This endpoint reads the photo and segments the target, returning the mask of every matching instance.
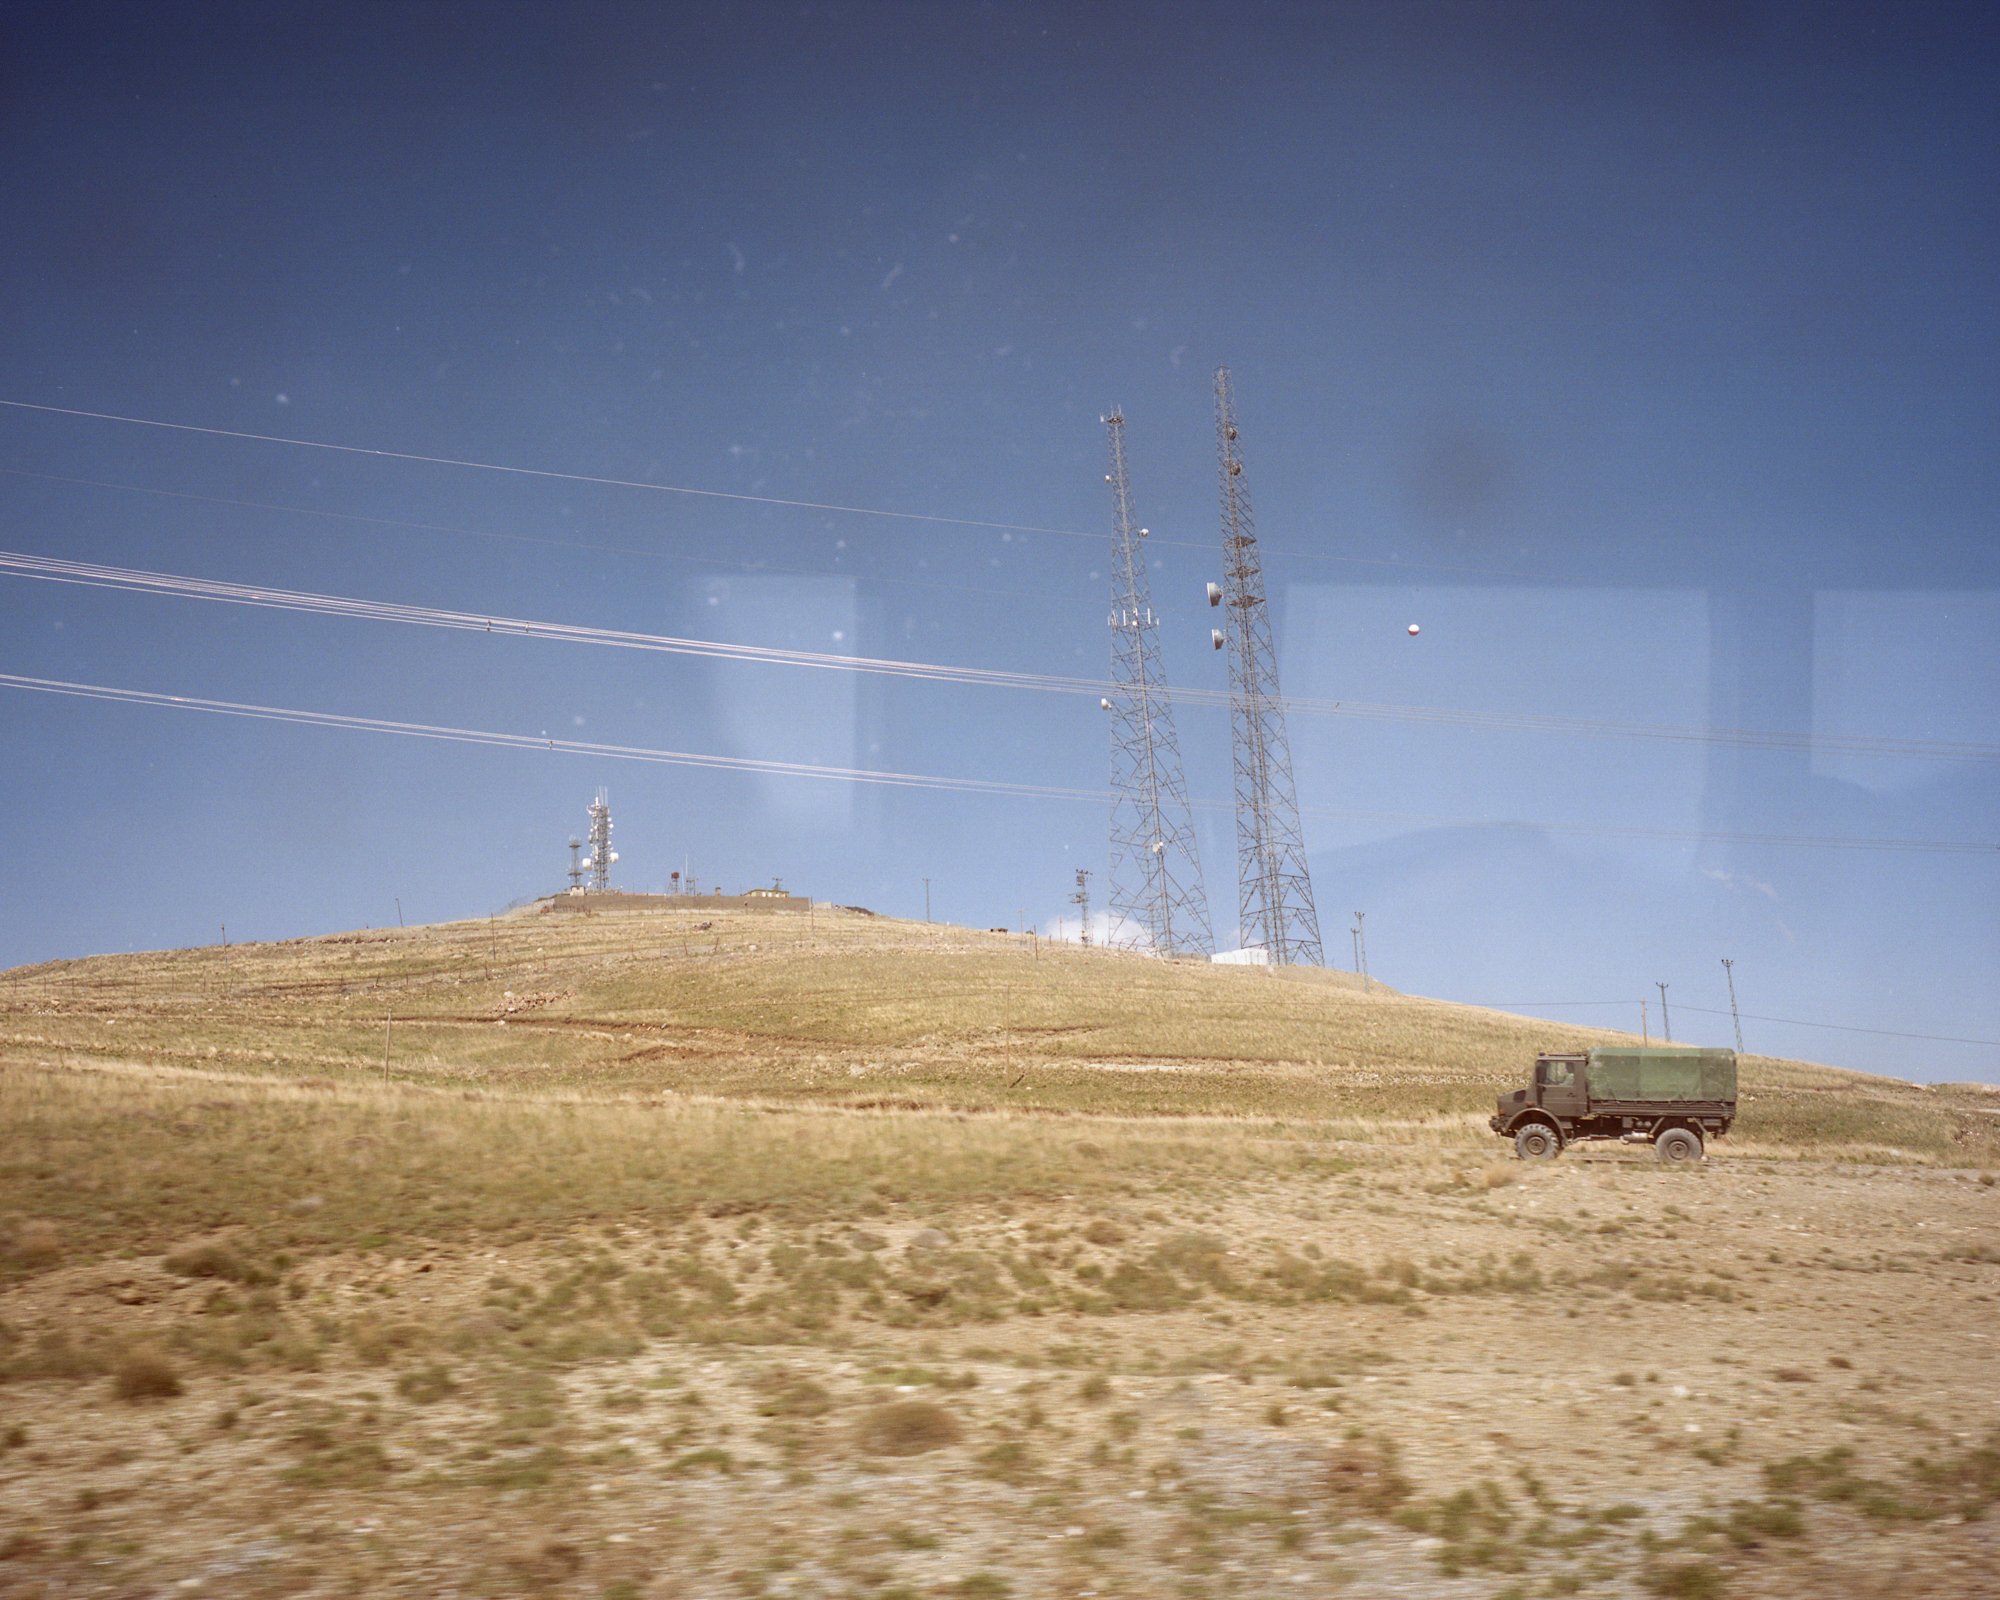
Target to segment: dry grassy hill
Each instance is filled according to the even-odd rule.
[[[1662,1173],[1641,1151],[1589,1149],[1525,1170],[1482,1125],[1495,1092],[1519,1084],[1537,1049],[1621,1037],[1359,987],[1349,977],[1171,963],[823,909],[795,915],[520,912],[488,922],[52,964],[0,974],[0,1507],[0,1591],[662,1595],[1802,1593],[2000,1593],[1990,1505],[2000,1493],[2000,1440],[1990,1439],[2000,1126],[1992,1096],[1750,1056],[1738,1130],[1697,1174]]]

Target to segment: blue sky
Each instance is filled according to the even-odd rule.
[[[2000,1045],[2000,1025],[1999,543],[2000,225],[1993,188],[2000,29],[1990,8],[1642,5],[15,6],[0,29],[0,400],[765,499],[731,500],[368,456],[0,406],[0,548],[124,567],[612,628],[971,666],[1103,676],[1109,519],[1100,414],[1122,405],[1171,679],[1222,688],[1200,588],[1218,569],[1210,374],[1232,366],[1287,693],[1375,710],[1294,716],[1298,784],[1329,959],[1365,909],[1372,968],[1401,988],[1629,1027],[1665,980],[1679,1037],[1729,1042],[1720,956],[1734,957],[1749,1046],[1927,1079],[2000,1078]],[[610,788],[626,886],[769,881],[899,914],[989,925],[1056,918],[1078,865],[1104,869],[1105,813],[1093,803],[930,793],[429,742],[0,690],[1,962],[239,938],[478,914],[555,887],[592,791]],[[0,673],[672,750],[1100,789],[1105,725],[1091,698],[659,656],[0,578]],[[1227,718],[1196,705],[1179,714],[1192,794],[1229,799]],[[1234,925],[1234,833],[1222,806],[1197,813],[1216,932]],[[779,506],[793,500],[1061,531],[1031,532]],[[1779,748],[1686,732],[1777,732]]]

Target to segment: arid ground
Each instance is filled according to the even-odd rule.
[[[2000,1596],[2000,1096],[1746,1056],[1740,1125],[1696,1171],[1662,1169],[1645,1149],[1581,1145],[1551,1164],[1518,1163],[1483,1118],[1543,1049],[1621,1038],[1415,998],[1346,977],[1166,963],[818,908],[811,916],[526,911],[488,922],[44,965],[0,977],[0,1593],[25,1595],[1126,1596]]]

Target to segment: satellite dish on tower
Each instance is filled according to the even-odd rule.
[[[1113,708],[1110,698],[1100,697],[1100,709],[1110,712]]]
[[[1211,607],[1219,606],[1223,592],[1220,586],[1213,582],[1207,582],[1206,587],[1207,600]]]
[[[1211,629],[1211,641],[1213,649],[1220,651],[1224,646],[1225,640],[1223,633],[1217,629]]]
[[[1408,635],[1412,637],[1418,636],[1420,632],[1420,627],[1417,623],[1408,624],[1407,631]]]

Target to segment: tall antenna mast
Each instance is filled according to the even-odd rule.
[[[611,847],[612,821],[606,790],[600,787],[594,800],[588,808],[590,854],[583,864],[590,869],[592,888],[597,891],[608,891],[610,887],[610,869],[619,857]]]
[[[1737,1050],[1739,1054],[1743,1053],[1743,1040],[1740,1024],[1740,1015],[1737,1008],[1737,999],[1733,981],[1733,970],[1734,960],[1730,958],[1720,958],[1725,969]]]
[[[568,870],[570,892],[580,892],[585,871],[580,856],[581,840],[575,836],[571,836],[568,841],[570,856],[570,864]]]
[[[1079,908],[1080,926],[1080,943],[1086,947],[1091,943],[1089,921],[1089,897],[1087,881],[1091,874],[1088,869],[1078,868],[1075,873],[1076,891],[1068,899]]]
[[[1112,805],[1110,820],[1110,942],[1118,942],[1120,929],[1131,942],[1162,956],[1209,954],[1213,944],[1177,736],[1165,687],[1156,616],[1150,601],[1150,582],[1140,542],[1149,530],[1133,525],[1122,416],[1116,409],[1104,420],[1109,432],[1110,471],[1106,475],[1114,500],[1114,543],[1111,573],[1112,694],[1100,703],[1109,714]]]
[[[1227,606],[1228,631],[1211,630],[1215,649],[1229,649],[1238,854],[1240,938],[1246,947],[1265,949],[1271,966],[1325,964],[1301,829],[1261,563],[1242,463],[1228,370],[1219,367],[1215,379],[1224,554],[1224,583],[1209,586],[1210,604]]]

